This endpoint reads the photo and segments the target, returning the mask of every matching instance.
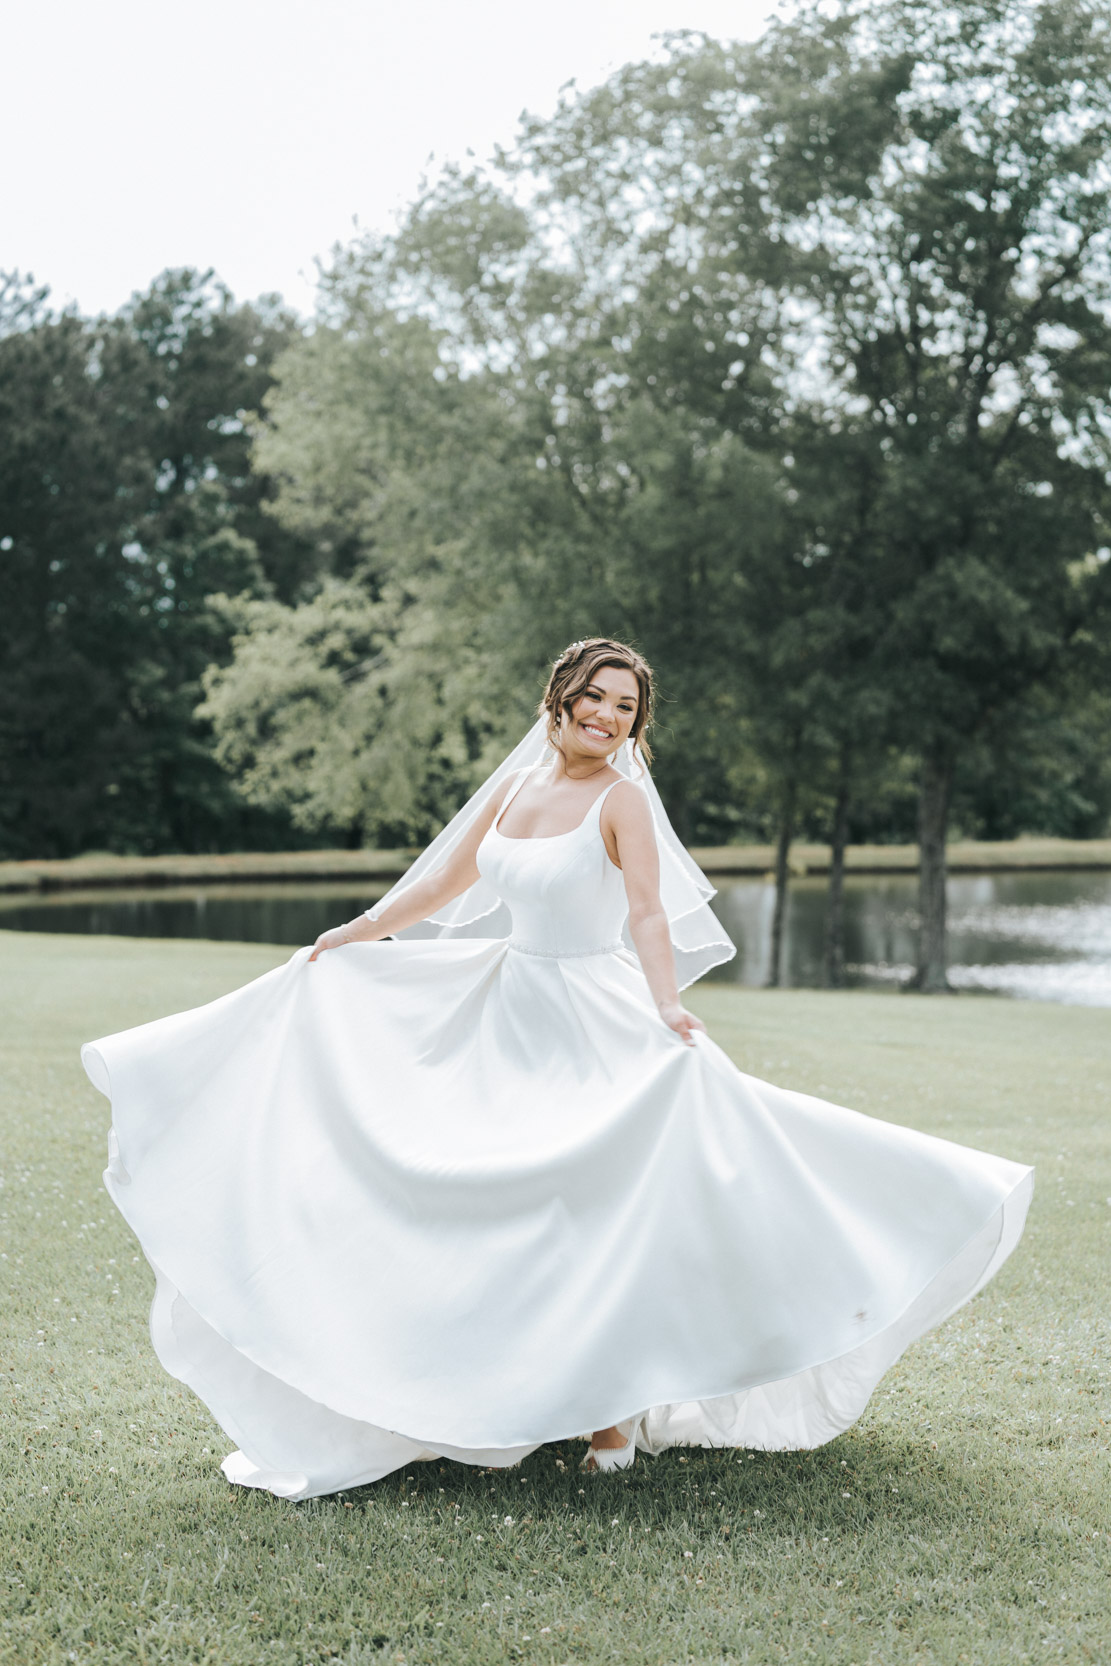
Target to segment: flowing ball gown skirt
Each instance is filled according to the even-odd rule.
[[[594,815],[573,836],[522,841],[487,834],[479,861],[513,909],[515,939],[357,943],[308,962],[309,951],[216,1002],[86,1045],[84,1065],[114,1109],[106,1185],[157,1273],[151,1332],[162,1365],[196,1392],[239,1448],[223,1464],[228,1478],[297,1500],[360,1484],[433,1454],[481,1464],[512,1464],[539,1445],[637,1416],[637,1445],[650,1453],[676,1443],[775,1449],[816,1447],[850,1426],[901,1351],[980,1290],[1018,1242],[1032,1190],[1032,1169],[747,1077],[703,1034],[689,1048],[660,1021],[636,958],[620,945],[622,879],[605,854]]]

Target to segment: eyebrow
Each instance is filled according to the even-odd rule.
[[[597,692],[602,692],[596,683],[590,682],[583,691],[584,693]],[[633,695],[618,696],[619,701],[637,701],[639,696]]]

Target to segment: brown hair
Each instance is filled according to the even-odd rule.
[[[548,717],[548,740],[555,749],[559,750],[558,727],[561,717],[588,688],[601,668],[609,666],[630,671],[636,677],[639,696],[637,709],[628,738],[639,749],[646,763],[652,759],[645,733],[652,719],[653,695],[653,673],[646,660],[633,648],[611,639],[590,638],[572,643],[555,661],[538,713]]]

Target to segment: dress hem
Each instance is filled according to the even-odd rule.
[[[705,1391],[683,1391],[670,1396],[653,1394],[650,1405],[622,1406],[614,1416],[601,1412],[591,1421],[593,1428],[607,1427],[634,1417],[643,1420],[662,1407],[719,1403],[751,1393],[782,1388],[812,1372],[827,1371],[848,1363],[899,1325],[998,1217],[999,1225],[993,1245],[967,1288],[944,1310],[906,1338],[874,1374],[870,1373],[866,1391],[859,1392],[842,1416],[830,1419],[835,1426],[816,1441],[761,1445],[759,1441],[666,1440],[656,1444],[643,1434],[638,1443],[642,1451],[653,1452],[675,1445],[762,1450],[813,1450],[838,1436],[859,1418],[880,1379],[911,1343],[937,1327],[970,1301],[994,1276],[1018,1242],[1032,1193],[1034,1169],[1028,1168],[992,1214],[933,1275],[901,1309],[848,1350],[808,1363],[782,1376]],[[521,1449],[589,1437],[590,1431],[577,1426],[515,1439],[448,1438],[444,1435],[415,1434],[370,1416],[352,1414],[310,1394],[276,1372],[217,1328],[199,1309],[193,1309],[224,1343],[257,1368],[327,1412],[395,1436],[455,1462],[454,1454],[482,1451],[485,1464],[491,1467],[489,1453],[518,1453],[504,1468],[520,1461]],[[216,1408],[208,1395],[202,1397],[220,1424],[233,1439],[250,1443],[237,1416]],[[157,1291],[151,1305],[150,1328],[155,1350],[166,1368],[170,1369],[156,1333]],[[127,1215],[115,1191],[116,1177],[108,1171],[103,1175],[115,1203]],[[818,1403],[822,1396],[816,1391],[795,1404],[801,1409]],[[1017,1208],[1018,1215],[1008,1232],[1008,1218]],[[173,1285],[190,1308],[188,1293]],[[178,1370],[170,1373],[193,1387]],[[257,1468],[273,1472],[276,1466],[259,1464]],[[149,1262],[158,1277],[162,1269]],[[172,1275],[161,1274],[171,1284]],[[348,1486],[366,1483],[351,1481]]]

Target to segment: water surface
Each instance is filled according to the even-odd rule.
[[[1111,1006],[1111,873],[1038,873],[951,877],[949,884],[951,982],[960,988],[1078,1004]],[[386,889],[340,883],[254,884],[76,892],[0,897],[0,928],[261,942],[293,946],[311,942],[323,928],[356,915]],[[906,979],[914,965],[917,933],[916,882],[912,875],[848,877],[845,888],[845,929],[849,984],[856,987],[890,986]],[[738,947],[737,958],[710,975],[717,980],[759,985],[767,981],[774,888],[759,878],[723,881],[714,905]],[[790,888],[785,933],[785,983],[796,988],[822,985],[827,889],[823,878],[795,880]]]

